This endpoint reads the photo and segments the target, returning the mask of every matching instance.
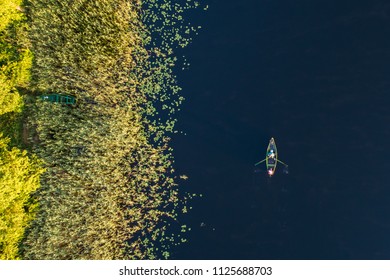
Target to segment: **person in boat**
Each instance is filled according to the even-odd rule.
[[[275,158],[275,154],[273,150],[271,149],[268,155],[268,157],[274,159]]]

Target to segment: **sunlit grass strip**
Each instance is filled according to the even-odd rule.
[[[34,210],[37,205],[30,195],[39,187],[39,177],[43,170],[38,159],[34,156],[22,150],[22,138],[23,102],[20,92],[27,87],[30,79],[30,71],[32,59],[32,55],[28,47],[28,42],[26,34],[27,26],[21,6],[21,1],[9,1],[5,0],[0,2],[0,121],[0,259],[20,259],[19,245],[23,237],[26,228],[34,216]]]
[[[33,210],[37,205],[30,198],[30,194],[38,188],[39,184],[39,177],[43,171],[38,160],[34,157],[27,156],[27,152],[14,148],[10,149],[8,146],[9,140],[0,135],[0,227],[0,259],[20,259],[18,246],[23,236],[25,229],[29,222],[34,217]]]

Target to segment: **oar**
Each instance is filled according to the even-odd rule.
[[[266,158],[261,161],[255,164],[255,166],[256,166],[261,163],[265,161],[266,159]]]
[[[282,164],[287,167],[288,165],[283,162],[279,160],[276,160]]]

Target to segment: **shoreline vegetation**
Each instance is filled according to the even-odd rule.
[[[7,14],[0,10],[0,15],[10,19],[1,31],[1,58],[3,88],[0,96],[2,103],[0,152],[1,156],[1,183],[0,200],[9,199],[7,207],[0,208],[0,259],[162,259],[170,257],[171,247],[186,241],[181,235],[190,229],[178,222],[178,215],[187,212],[186,202],[194,195],[181,193],[177,182],[178,178],[173,166],[173,152],[170,146],[170,137],[175,131],[175,113],[183,100],[173,70],[178,61],[174,54],[175,48],[187,46],[196,30],[183,20],[185,11],[199,7],[198,2],[184,1],[180,4],[165,0],[110,0],[88,1],[84,0],[66,1],[30,0],[24,2],[4,0],[8,5]],[[74,96],[77,102],[72,105],[43,101],[38,96],[51,93]],[[10,64],[15,70],[4,71]]]
[[[27,89],[30,78],[30,70],[33,58],[27,38],[27,24],[25,15],[21,6],[21,0],[12,1],[2,0],[0,7],[0,132],[0,259],[21,259],[18,246],[27,226],[33,218],[37,203],[31,198],[31,194],[40,187],[39,177],[44,171],[40,160],[33,154],[26,152],[22,139],[22,122],[24,111],[24,103],[23,94]]]

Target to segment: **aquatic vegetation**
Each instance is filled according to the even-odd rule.
[[[142,74],[145,78],[142,83],[138,88],[147,98],[148,102],[145,109],[151,120],[151,126],[156,127],[156,131],[160,132],[164,131],[173,132],[177,132],[174,128],[177,120],[173,117],[184,100],[179,94],[182,88],[177,84],[177,79],[173,71],[174,68],[179,61],[175,54],[175,49],[186,47],[192,40],[192,35],[197,33],[197,31],[201,27],[192,27],[189,22],[185,22],[185,12],[198,7],[199,3],[195,1],[185,1],[181,4],[166,0],[162,1],[152,0],[147,0],[143,2],[144,8],[141,13],[142,17],[142,21],[146,27],[142,34],[144,45],[142,49],[137,49],[138,53],[136,67],[133,73],[136,75]],[[155,133],[154,141],[159,141],[161,134]]]
[[[34,57],[30,90],[35,94],[55,92],[76,96],[77,103],[72,106],[46,102],[36,98],[26,104],[29,132],[29,144],[34,152],[43,160],[46,171],[41,177],[41,186],[33,196],[39,204],[35,219],[29,228],[21,245],[22,257],[28,259],[142,259],[169,258],[170,246],[185,242],[185,238],[169,233],[170,223],[176,220],[178,215],[185,212],[188,198],[184,198],[177,185],[173,162],[172,150],[169,144],[171,134],[175,132],[175,112],[183,100],[178,94],[180,90],[172,70],[177,60],[174,55],[174,48],[186,46],[190,41],[189,35],[184,33],[193,28],[184,25],[181,14],[186,9],[194,8],[196,4],[189,5],[189,0],[182,5],[168,1],[103,0],[97,1],[76,0],[70,5],[65,1],[29,0],[26,7],[29,23],[29,36]]]

